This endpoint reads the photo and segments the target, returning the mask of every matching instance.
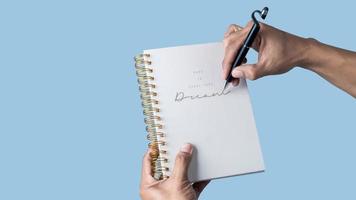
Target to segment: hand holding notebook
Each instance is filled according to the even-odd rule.
[[[152,177],[151,172],[152,169],[150,153],[152,153],[150,148],[145,155],[143,161],[141,182],[140,189],[140,195],[143,200],[154,199],[175,199],[173,200],[181,199],[185,199],[189,200],[198,199],[199,195],[204,189],[210,181],[204,181],[192,183],[188,180],[188,168],[192,157],[193,147],[191,144],[186,144],[181,147],[180,151],[176,157],[172,175],[169,179],[161,180],[156,180]]]

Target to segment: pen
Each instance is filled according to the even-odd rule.
[[[251,16],[253,20],[254,24],[250,30],[246,38],[243,43],[243,44],[238,51],[235,59],[231,68],[230,68],[228,76],[225,83],[224,90],[225,90],[229,82],[230,83],[231,82],[233,78],[231,74],[232,70],[243,63],[244,60],[260,29],[260,27],[259,23],[256,19],[254,15],[257,13],[260,15],[263,20],[265,19],[268,13],[268,7],[264,7],[261,11],[259,10],[255,10],[252,14]]]

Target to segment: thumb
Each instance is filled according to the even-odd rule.
[[[175,164],[172,174],[172,178],[177,180],[180,181],[186,180],[188,179],[187,174],[188,176],[188,169],[191,158],[192,157],[193,147],[191,144],[186,144],[184,145],[183,145],[180,151],[177,155],[176,157]]]
[[[232,76],[235,78],[245,78],[251,80],[255,80],[261,77],[262,75],[261,68],[259,63],[255,63],[257,64],[244,64],[240,66],[235,68],[232,72]]]

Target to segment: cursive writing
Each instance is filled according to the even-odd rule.
[[[220,92],[215,92],[208,94],[201,94],[187,95],[183,92],[177,92],[175,98],[175,102],[182,102],[184,100],[193,100],[206,98],[220,96],[226,95],[230,93],[231,91],[232,90],[228,91],[223,90]]]

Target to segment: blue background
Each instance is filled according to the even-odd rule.
[[[277,0],[267,1],[126,1],[13,1],[0,1],[0,199],[138,199],[141,159],[147,147],[142,114],[132,57],[144,49],[218,41],[222,40],[223,34],[230,23],[245,24],[250,18],[251,11],[267,6],[271,7],[267,23],[304,37],[314,37],[323,42],[355,51],[356,27],[344,28],[354,23],[354,1],[312,1],[308,0],[288,1]],[[295,69],[282,76],[268,77],[249,83],[251,96],[267,169],[265,173],[256,174],[213,181],[202,194],[201,199],[355,199],[356,161],[355,100],[315,74],[301,69]],[[251,53],[249,57],[252,62],[256,57],[256,53]]]

